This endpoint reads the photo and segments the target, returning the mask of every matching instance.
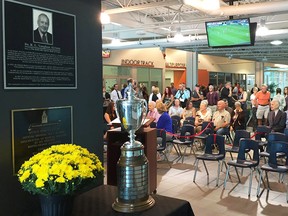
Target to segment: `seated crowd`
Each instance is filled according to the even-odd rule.
[[[192,92],[184,83],[179,84],[178,90],[173,85],[165,87],[165,92],[161,95],[158,87],[152,86],[152,93],[148,96],[147,88],[143,85],[134,88],[136,96],[147,100],[148,104],[148,111],[145,118],[153,118],[154,122],[151,126],[159,129],[163,129],[168,132],[173,133],[172,126],[172,117],[177,115],[180,120],[179,124],[181,128],[189,118],[195,127],[195,133],[200,133],[202,122],[213,121],[214,128],[214,132],[219,135],[226,135],[233,131],[246,129],[246,125],[248,121],[249,113],[250,112],[247,108],[248,94],[240,85],[236,83],[233,89],[231,83],[227,82],[224,87],[215,90],[214,86],[210,84],[204,89],[197,84]],[[288,88],[284,89],[285,98],[281,93],[281,88],[276,88],[276,94],[272,100],[270,93],[267,89],[267,86],[263,84],[260,89],[255,86],[251,91],[250,102],[251,100],[251,118],[254,131],[258,125],[265,125],[271,128],[271,131],[279,132],[283,133],[286,126],[288,111],[284,112],[287,108],[286,101],[287,100]],[[110,123],[116,116],[114,107],[117,100],[128,97],[124,94],[127,90],[126,84],[120,92],[116,83],[110,96],[112,100],[108,105],[104,115],[105,123]],[[108,96],[103,88],[103,99],[107,100]],[[133,79],[128,81],[136,86],[136,83]]]

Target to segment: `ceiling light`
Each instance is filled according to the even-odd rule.
[[[183,42],[184,41],[184,37],[182,33],[180,32],[181,33],[176,33],[174,37],[174,41],[177,42]]]
[[[220,8],[220,4],[219,0],[203,0],[203,4],[205,4],[206,9],[209,10],[216,10]]]
[[[100,19],[102,24],[109,24],[110,22],[110,16],[105,12],[101,12]]]
[[[273,45],[281,45],[283,42],[279,40],[276,40],[269,42]]]
[[[116,46],[121,44],[121,42],[119,38],[113,38],[111,42],[111,45],[115,45]]]
[[[190,5],[190,6],[198,8],[202,8],[206,10],[218,10],[220,7],[220,1],[218,0],[184,0],[184,4]]]
[[[174,36],[173,41],[175,42],[179,42],[179,43],[184,41],[185,39],[182,33],[181,34],[181,30],[182,29],[178,28],[176,34]]]
[[[288,68],[288,66],[283,64],[274,64],[275,67],[284,68]]]

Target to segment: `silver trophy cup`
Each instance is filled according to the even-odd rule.
[[[135,140],[135,133],[142,125],[144,118],[144,114],[147,109],[147,104],[146,100],[137,98],[134,95],[134,90],[132,89],[132,85],[129,85],[128,100],[118,100],[116,103],[117,110],[116,108],[117,115],[121,122],[122,127],[129,133],[130,140],[123,144],[121,148],[121,154],[117,166],[117,176],[118,196],[112,206],[115,211],[129,213],[142,211],[154,206],[155,202],[153,198],[149,194],[148,167],[148,161],[144,153],[144,147],[140,142]]]

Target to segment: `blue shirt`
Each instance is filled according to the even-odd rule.
[[[167,112],[164,112],[160,117],[157,123],[157,129],[163,129],[167,132],[173,133],[172,128],[172,120],[170,116],[169,116]]]
[[[179,99],[181,102],[184,102],[185,99],[189,99],[190,98],[190,94],[189,90],[185,89],[184,91],[180,90],[178,90],[175,96],[175,98]]]

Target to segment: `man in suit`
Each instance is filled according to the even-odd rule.
[[[280,110],[279,109],[280,104],[278,100],[277,99],[273,99],[271,103],[271,110],[268,115],[267,122],[267,126],[269,126],[273,132],[278,132],[283,133],[286,126],[286,113]]]
[[[35,31],[34,29],[34,42],[36,42],[48,44],[52,44],[52,34],[48,32],[49,24],[49,19],[47,15],[43,13],[41,13],[38,17],[37,21],[38,27]]]

